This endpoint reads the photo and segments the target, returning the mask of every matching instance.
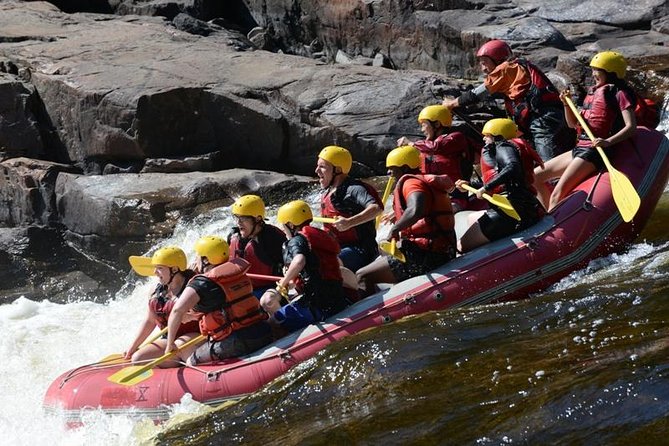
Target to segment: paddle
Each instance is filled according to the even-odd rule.
[[[266,275],[250,273],[245,274],[250,278],[253,279],[263,280],[272,281],[277,281],[283,278],[280,276]]]
[[[382,203],[385,207],[385,204],[391,192],[395,182],[395,178],[391,176],[390,175],[386,184],[384,192],[382,198]],[[379,227],[382,215],[380,215],[376,217],[376,222],[375,224],[377,229]]]
[[[483,193],[482,196],[484,199],[497,206],[506,214],[511,217],[519,221],[522,220],[511,203],[507,198],[502,195],[498,194],[493,194],[491,197],[488,193]],[[461,184],[459,187],[476,194],[476,189],[471,186],[467,184]]]
[[[390,241],[381,241],[379,244],[379,248],[383,251],[389,254],[394,257],[401,262],[404,263],[407,261],[403,253],[397,248],[395,238]]]
[[[143,347],[152,343],[163,335],[167,332],[167,327],[165,327],[156,334],[143,342],[138,349],[138,350]],[[111,362],[113,361],[124,360],[124,355],[116,353],[106,356],[98,362]]]
[[[315,216],[314,218],[313,216],[313,221],[322,223],[326,223],[330,224],[335,223],[336,219],[334,218],[327,217],[323,217]]]
[[[107,378],[111,382],[127,386],[134,385],[151,377],[153,368],[171,358],[183,350],[191,346],[199,343],[206,339],[204,335],[199,335],[172,351],[154,360],[143,366],[129,366],[123,368]]]
[[[608,170],[611,184],[611,188],[614,201],[622,217],[625,222],[630,222],[637,212],[640,206],[640,198],[630,181],[624,174],[613,167],[610,162],[604,151],[600,146],[595,146],[598,152]],[[581,126],[588,136],[593,143],[595,138],[587,124],[578,111],[571,98],[565,97],[568,105]]]

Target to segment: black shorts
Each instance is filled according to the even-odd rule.
[[[591,147],[579,146],[578,145],[572,149],[572,158],[580,158],[593,164],[599,170],[604,169],[604,163],[600,155],[596,149]]]
[[[518,221],[502,212],[494,208],[490,208],[477,220],[482,233],[488,240],[492,241],[500,239],[515,233],[519,229]]]
[[[455,258],[455,250],[452,246],[447,252],[435,252],[425,251],[419,248],[414,244],[408,241],[403,241],[400,249],[406,258],[406,262],[401,262],[392,256],[388,256],[387,261],[392,272],[398,282],[420,275],[425,274]]]

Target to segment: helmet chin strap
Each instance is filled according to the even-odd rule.
[[[336,172],[337,167],[333,167],[333,173],[332,178],[326,188],[327,189],[331,188],[333,183],[338,175],[342,175],[344,173],[340,171],[338,172]]]

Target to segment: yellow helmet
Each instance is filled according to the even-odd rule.
[[[138,256],[130,256],[129,261],[134,271],[138,274],[144,276],[152,276],[156,266],[165,266],[171,268],[176,268],[180,271],[185,271],[187,268],[187,261],[185,253],[181,248],[174,246],[169,246],[158,249],[151,258]]]
[[[590,63],[591,67],[603,70],[610,73],[615,73],[619,79],[624,79],[627,66],[627,63],[622,54],[614,51],[605,51],[596,54],[592,59]]]
[[[508,140],[516,137],[518,130],[516,125],[511,119],[505,118],[498,118],[487,121],[482,130],[482,134],[485,135],[500,136]]]
[[[277,217],[277,221],[282,224],[291,223],[294,225],[300,225],[309,220],[313,220],[313,214],[311,209],[305,201],[301,200],[296,200],[285,204],[278,209]]]
[[[327,146],[322,149],[318,156],[320,158],[330,163],[336,167],[340,168],[343,174],[348,174],[352,166],[352,157],[349,151],[343,147],[335,146]]]
[[[207,258],[208,262],[212,265],[218,265],[226,262],[229,258],[229,247],[227,242],[221,238],[216,236],[203,236],[196,241],[195,250],[198,256]]]
[[[432,121],[436,121],[440,122],[442,126],[449,127],[452,123],[452,116],[450,110],[446,107],[442,105],[430,105],[423,108],[419,114],[418,118],[418,122],[425,120]]]
[[[265,219],[265,205],[261,197],[254,195],[244,195],[236,200],[231,207],[232,209],[232,213],[237,216],[260,217],[261,219]]]
[[[401,146],[394,149],[387,155],[386,162],[386,167],[398,167],[407,166],[412,169],[415,169],[419,167],[421,163],[419,150],[412,146]]]

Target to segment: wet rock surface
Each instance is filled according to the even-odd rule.
[[[208,1],[81,0],[44,2],[9,1],[0,3],[0,197],[0,227],[4,227],[0,255],[9,283],[31,294],[38,272],[51,271],[65,282],[88,284],[86,294],[95,294],[109,282],[104,276],[121,277],[128,251],[138,252],[170,233],[176,221],[215,207],[229,205],[236,194],[261,192],[269,201],[309,183],[309,179],[293,175],[312,175],[316,155],[323,146],[335,143],[350,148],[356,161],[352,174],[366,176],[384,173],[383,159],[400,135],[418,136],[416,114],[421,107],[476,84],[480,80],[474,50],[491,37],[508,40],[515,52],[539,64],[560,86],[583,85],[589,74],[587,63],[594,52],[612,48],[622,52],[630,62],[629,80],[639,91],[661,103],[669,85],[669,7],[662,0],[645,0],[636,2],[567,0],[548,3],[530,0],[506,1],[323,1],[254,0]],[[62,256],[26,251],[19,240],[34,237],[62,251]],[[473,111],[476,123],[501,112],[490,103]],[[455,121],[459,129],[472,132],[463,123]]]

